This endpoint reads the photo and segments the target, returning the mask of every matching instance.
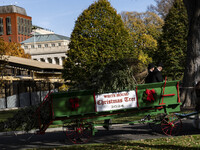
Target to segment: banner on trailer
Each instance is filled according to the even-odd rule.
[[[133,89],[132,91],[126,91],[115,93],[109,93],[97,95],[95,95],[96,106],[96,110],[97,112],[108,111],[116,110],[121,109],[132,108],[137,107],[137,102],[136,93]]]

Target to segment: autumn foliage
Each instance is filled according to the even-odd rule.
[[[132,44],[135,48],[135,52],[136,51],[138,55],[138,59],[147,65],[148,63],[152,61],[153,58],[157,57],[157,45],[158,45],[157,41],[160,36],[162,32],[162,27],[164,23],[162,19],[156,14],[152,12],[139,13],[137,12],[121,12],[122,18],[126,26],[129,30],[132,40]]]
[[[22,49],[20,44],[19,43],[9,42],[4,42],[1,38],[0,40],[0,53],[3,55],[13,56],[26,58],[30,58],[32,57],[28,54],[25,54],[24,49]]]

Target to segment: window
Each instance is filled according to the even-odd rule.
[[[61,43],[58,43],[58,46],[61,46]]]
[[[7,26],[7,35],[10,35],[11,33],[11,26]]]
[[[12,68],[12,76],[15,76],[15,68]]]
[[[17,75],[21,75],[21,70],[19,69],[17,69]]]
[[[4,18],[0,17],[0,24],[3,24],[3,19]]]
[[[48,47],[48,44],[45,44],[45,47]]]
[[[9,42],[11,42],[11,37],[9,37]]]
[[[27,34],[27,27],[25,25],[25,34]]]
[[[45,59],[44,58],[40,58],[41,63],[42,62],[45,62]]]
[[[52,47],[56,47],[55,46],[54,42],[52,45],[51,43]]]
[[[41,45],[38,45],[38,48],[41,48]]]
[[[31,48],[35,48],[35,46],[33,45],[31,45]]]
[[[65,57],[61,57],[63,63],[65,61]]]
[[[4,27],[0,26],[0,35],[3,35],[3,28]]]
[[[51,63],[52,63],[52,59],[51,58],[47,58],[48,62]]]
[[[3,35],[3,26],[0,26],[0,35]]]
[[[23,41],[23,37],[21,37],[21,41]]]
[[[21,34],[25,33],[24,32],[24,26],[22,26],[21,29]]]
[[[6,22],[7,24],[11,24],[11,17],[7,17],[6,20]]]
[[[0,18],[0,35],[3,35],[3,18]]]
[[[28,49],[28,46],[24,46],[24,49]]]
[[[17,17],[17,23],[20,24],[20,17]]]
[[[18,35],[18,42],[20,42],[20,37]]]
[[[28,26],[28,36],[30,33],[30,28]]]
[[[21,27],[22,26],[18,25],[18,34],[21,34]]]
[[[6,20],[6,25],[7,35],[8,35],[12,34],[11,29],[11,17],[7,17]]]
[[[58,66],[59,64],[59,58],[55,57],[54,60],[55,58],[55,62]]]

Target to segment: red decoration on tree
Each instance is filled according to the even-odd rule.
[[[74,110],[78,108],[79,106],[79,99],[77,98],[70,98],[69,101],[71,105],[72,110]]]

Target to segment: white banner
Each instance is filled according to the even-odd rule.
[[[116,110],[121,109],[132,108],[137,107],[137,104],[136,93],[133,89],[133,91],[126,91],[115,93],[109,93],[97,95],[95,95],[96,106],[96,110],[97,112],[106,111]]]

